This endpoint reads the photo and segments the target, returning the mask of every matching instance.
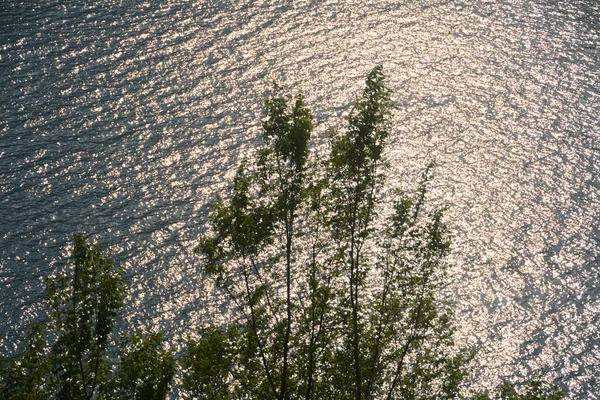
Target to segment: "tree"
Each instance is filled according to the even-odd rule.
[[[99,244],[89,243],[84,236],[75,234],[74,238],[73,267],[70,274],[57,276],[48,280],[47,287],[48,320],[31,324],[19,355],[0,363],[0,397],[10,399],[97,399],[102,398],[143,399],[164,399],[168,393],[175,371],[175,362],[171,352],[162,351],[160,334],[144,337],[139,333],[135,333],[129,338],[125,339],[118,351],[121,361],[120,367],[113,373],[108,353],[115,352],[112,331],[118,317],[118,311],[123,305],[125,290],[122,268],[116,267],[110,256],[106,255]]]
[[[214,275],[217,283],[228,295],[243,315],[239,329],[245,333],[238,336],[238,343],[246,356],[233,374],[244,377],[237,380],[241,390],[259,397],[288,399],[293,391],[290,358],[292,335],[292,314],[296,306],[292,293],[295,240],[298,228],[297,211],[305,195],[304,175],[308,152],[308,143],[312,130],[312,116],[299,96],[291,107],[279,87],[275,87],[274,95],[265,102],[268,117],[263,123],[263,135],[266,145],[260,152],[258,164],[254,174],[249,175],[244,164],[238,169],[230,202],[226,205],[219,201],[214,205],[211,219],[214,235],[203,239],[195,250],[206,255],[205,271]],[[264,374],[258,375],[253,373],[258,367]],[[263,249],[272,249],[272,255]],[[257,191],[252,197],[251,189]]]
[[[121,362],[113,380],[114,387],[109,398],[151,400],[158,400],[165,399],[170,390],[176,369],[176,365],[172,351],[165,351],[162,347],[162,334],[151,334],[144,337],[141,333],[137,332],[122,341],[118,349]]]
[[[117,310],[122,307],[125,293],[125,282],[122,277],[123,269],[115,267],[112,259],[104,254],[98,244],[88,244],[86,238],[76,234],[74,238],[74,247],[73,254],[74,268],[71,276],[60,275],[48,282],[48,302],[50,306],[50,323],[56,338],[51,355],[56,387],[56,396],[60,399],[94,399],[100,385],[107,381],[109,371],[107,347],[109,343],[109,336],[118,317]]]
[[[189,339],[187,345],[187,351],[184,355],[180,365],[188,372],[183,376],[182,386],[189,392],[189,397],[196,398],[204,398],[208,400],[222,400],[234,398],[234,388],[228,384],[231,380],[230,373],[236,356],[232,351],[229,340],[237,334],[232,328],[228,333],[213,328],[202,330],[200,340]]]
[[[34,323],[30,325],[24,344],[21,356],[8,361],[0,360],[0,398],[14,400],[41,400],[47,398],[47,390],[49,383],[48,375],[50,370],[50,365],[46,356],[47,350],[46,332],[42,323]]]
[[[353,377],[350,387],[354,390],[354,398],[358,400],[364,396],[364,366],[362,342],[365,326],[362,321],[363,295],[362,291],[365,287],[369,264],[363,262],[362,251],[369,236],[377,199],[376,192],[382,180],[380,173],[384,143],[389,134],[388,118],[390,102],[389,91],[385,85],[381,66],[377,66],[368,76],[365,90],[357,100],[347,119],[348,127],[345,133],[331,136],[332,142],[332,150],[328,165],[329,213],[328,225],[337,253],[334,261],[347,277],[347,290],[340,311],[348,322],[344,329],[347,334],[341,356],[352,354],[351,361],[341,364],[352,367],[345,375]]]
[[[391,94],[380,65],[368,73],[365,89],[357,96],[342,132],[329,131],[330,151],[325,161],[309,152],[314,120],[302,96],[291,97],[276,85],[265,103],[266,117],[262,122],[263,142],[255,163],[239,165],[228,199],[218,199],[212,207],[207,231],[195,249],[203,258],[202,269],[232,306],[226,324],[210,321],[189,339],[180,363],[183,370],[180,380],[184,398],[215,399],[330,399],[335,400],[408,399],[460,399],[472,352],[455,347],[452,309],[440,294],[448,266],[451,237],[444,221],[445,208],[434,208],[426,199],[434,165],[427,165],[414,192],[395,191],[387,203],[381,192],[385,181],[385,144],[390,132]],[[48,322],[32,323],[19,355],[9,360],[0,359],[0,397],[10,399],[164,399],[168,394],[177,369],[172,352],[163,348],[161,334],[135,333],[119,341],[112,332],[125,297],[124,273],[97,244],[89,243],[84,236],[74,235],[73,266],[69,273],[47,280]],[[556,400],[563,396],[558,388],[537,377],[522,386],[505,383],[491,394],[476,394],[475,399]],[[111,362],[110,355],[118,355],[119,362]]]
[[[520,385],[507,381],[498,386],[495,391],[490,394],[483,393],[476,396],[476,400],[559,400],[563,398],[563,393],[557,385],[549,383],[543,376],[547,371],[543,370],[535,373],[533,377]]]
[[[384,148],[390,129],[391,100],[381,65],[369,72],[364,90],[357,98],[347,120],[345,133],[330,132],[331,153],[323,166],[308,151],[313,119],[302,97],[290,98],[277,85],[265,104],[267,117],[263,122],[263,143],[254,166],[240,165],[228,201],[219,199],[212,208],[208,231],[194,250],[203,256],[203,271],[232,303],[232,320],[227,326],[206,326],[200,333],[200,340],[189,342],[184,364],[187,374],[183,384],[192,397],[202,398],[355,399],[396,398],[427,399],[456,397],[472,353],[454,350],[451,308],[438,298],[451,240],[443,220],[443,210],[427,209],[425,200],[431,165],[414,195],[397,192],[393,215],[384,223],[375,220],[383,205],[380,189],[384,181]],[[219,383],[194,385],[201,373],[219,378]],[[219,357],[214,365],[208,368],[210,355]]]

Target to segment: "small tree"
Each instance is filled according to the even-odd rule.
[[[474,398],[477,400],[559,400],[563,398],[563,391],[556,385],[551,383],[545,379],[544,375],[547,371],[544,370],[536,372],[533,377],[524,383],[517,385],[513,382],[505,381],[501,384],[490,394],[483,393],[479,394]]]
[[[47,356],[47,344],[45,328],[43,324],[39,323],[34,323],[29,326],[28,332],[23,346],[23,350],[19,358],[14,358],[9,361],[0,360],[0,398],[12,400],[38,400],[46,399],[48,391],[50,366]]]
[[[182,385],[187,391],[190,398],[204,398],[208,400],[223,400],[235,398],[235,388],[231,385],[233,366],[236,356],[232,351],[231,340],[237,333],[233,328],[228,332],[224,332],[219,329],[209,328],[200,332],[201,339],[197,340],[189,339],[187,345],[187,351],[182,358],[181,365],[187,372],[183,377]]]
[[[96,399],[100,398],[145,399],[164,399],[168,393],[175,370],[175,363],[171,353],[160,349],[161,335],[152,335],[144,338],[138,333],[125,340],[122,347],[116,351],[121,355],[121,365],[116,375],[111,370],[108,351],[113,350],[112,331],[123,303],[125,291],[122,268],[116,267],[110,257],[104,253],[99,244],[90,244],[83,235],[74,235],[73,268],[69,275],[59,275],[49,280],[47,285],[48,321],[31,324],[20,354],[9,361],[0,362],[0,397],[10,399]]]
[[[381,206],[385,141],[389,134],[390,94],[380,65],[369,73],[365,87],[349,115],[345,133],[330,133],[331,153],[324,167],[310,161],[308,141],[312,130],[312,117],[301,96],[293,100],[277,87],[265,103],[267,117],[263,122],[263,144],[255,167],[240,166],[229,201],[218,200],[212,209],[209,230],[195,250],[204,257],[203,272],[212,277],[233,305],[231,324],[204,328],[199,341],[190,341],[183,365],[188,372],[183,385],[193,397],[303,399],[450,398],[456,395],[465,374],[464,366],[471,355],[453,352],[451,310],[438,299],[438,290],[445,271],[450,242],[441,209],[428,214],[424,205],[430,167],[414,198],[398,192],[393,215],[383,230],[374,221]],[[220,378],[218,383],[194,385],[203,370],[206,375]],[[212,354],[220,360],[212,366],[206,361]]]
[[[123,270],[116,267],[111,259],[103,253],[100,246],[96,244],[88,244],[86,238],[80,235],[74,235],[74,247],[73,254],[74,268],[71,276],[58,276],[48,282],[48,302],[50,306],[50,315],[51,327],[56,337],[52,350],[52,363],[55,379],[57,399],[93,399],[97,393],[98,388],[107,381],[109,371],[107,347],[113,327],[118,317],[117,310],[122,307],[125,293],[125,283],[122,278]]]
[[[121,342],[117,349],[121,362],[113,380],[114,390],[110,392],[109,398],[151,400],[164,400],[169,392],[176,369],[176,364],[171,351],[165,351],[162,347],[162,334],[151,334],[144,337],[141,333],[137,332]]]
[[[242,164],[236,175],[231,199],[228,204],[218,201],[213,208],[211,223],[214,234],[203,239],[195,251],[206,255],[205,271],[215,277],[216,284],[224,290],[243,316],[237,323],[240,334],[236,337],[240,352],[246,356],[233,366],[232,374],[238,376],[235,392],[251,393],[254,397],[289,399],[294,390],[293,367],[290,363],[293,337],[292,316],[297,305],[293,295],[293,283],[295,242],[298,230],[297,213],[305,196],[305,170],[308,153],[308,143],[312,130],[312,117],[301,97],[296,98],[292,107],[279,87],[275,87],[274,95],[265,102],[268,117],[263,123],[263,135],[266,145],[260,152],[257,168],[250,174]]]

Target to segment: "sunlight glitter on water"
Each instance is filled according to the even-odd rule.
[[[12,2],[0,20],[0,85],[6,89],[0,96],[0,201],[5,211],[0,217],[0,280],[4,288],[0,302],[1,342],[9,347],[26,322],[39,313],[41,277],[64,267],[71,234],[83,230],[105,244],[127,268],[131,286],[126,314],[129,325],[169,330],[175,339],[186,335],[209,310],[201,306],[209,297],[190,249],[202,230],[208,203],[227,187],[239,162],[251,157],[260,131],[261,102],[273,79],[305,94],[316,117],[316,148],[323,150],[326,129],[342,126],[349,104],[362,85],[366,71],[383,62],[398,106],[389,151],[389,185],[412,189],[423,166],[435,159],[437,166],[431,201],[450,204],[448,219],[455,232],[453,268],[461,341],[480,346],[478,374],[484,384],[543,365],[562,375],[574,398],[593,398],[594,373],[599,371],[598,293],[598,150],[600,9],[593,2],[515,1],[452,3],[431,0],[418,2],[334,2],[256,3],[222,7],[208,2],[178,1],[163,5],[98,3],[68,8],[49,3]]]

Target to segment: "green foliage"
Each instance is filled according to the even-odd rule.
[[[364,262],[362,253],[366,240],[370,237],[379,186],[382,182],[379,169],[382,165],[382,156],[385,140],[389,135],[389,122],[390,93],[386,86],[381,66],[377,66],[369,73],[364,91],[357,99],[353,109],[348,117],[348,128],[345,133],[332,136],[332,149],[328,164],[328,174],[327,187],[329,191],[327,209],[328,215],[327,224],[335,247],[336,255],[330,262],[345,274],[348,284],[337,305],[337,309],[342,325],[344,343],[335,356],[340,362],[339,367],[344,368],[342,375],[349,380],[344,383],[340,382],[340,386],[352,392],[345,393],[343,397],[358,399],[371,396],[370,391],[381,371],[377,365],[380,355],[363,351],[371,346],[368,331],[371,325],[364,321],[362,315],[368,305],[368,299],[363,297],[363,292],[366,288],[370,263]],[[376,332],[372,350],[378,354],[381,342]]]
[[[80,235],[74,235],[74,247],[73,254],[74,268],[71,277],[61,276],[48,281],[48,302],[51,308],[50,315],[51,326],[56,337],[52,352],[53,375],[55,379],[57,399],[92,399],[108,377],[108,358],[107,347],[110,334],[118,316],[117,311],[123,304],[125,283],[122,278],[123,270],[115,267],[113,261],[103,253],[99,245],[87,243],[87,239]]]
[[[189,339],[187,345],[187,351],[181,362],[182,367],[189,372],[183,377],[182,386],[189,393],[192,398],[204,398],[209,400],[232,399],[233,388],[224,383],[231,382],[232,364],[235,355],[231,353],[230,338],[236,334],[232,329],[228,334],[218,329],[206,329],[200,332],[200,340]]]
[[[493,393],[489,394],[480,394],[475,397],[476,400],[559,400],[563,398],[563,393],[558,386],[550,383],[542,376],[546,371],[541,371],[529,380],[523,384],[518,386],[513,383],[506,381],[499,385]]]
[[[468,365],[475,353],[455,346],[452,308],[441,297],[452,239],[444,220],[445,208],[435,208],[427,203],[427,188],[432,178],[433,164],[428,165],[416,190],[406,193],[395,190],[390,209],[380,192],[385,180],[385,144],[390,132],[391,94],[380,65],[367,75],[365,88],[356,99],[343,132],[329,131],[330,154],[324,163],[309,153],[314,120],[302,96],[290,97],[277,85],[265,102],[266,117],[262,122],[264,145],[259,150],[256,164],[239,166],[228,199],[218,199],[211,209],[208,232],[193,250],[203,258],[202,270],[222,292],[232,308],[226,325],[210,321],[188,342],[180,362],[182,397],[193,399],[329,399],[336,400],[407,399],[424,400],[461,398]],[[112,332],[125,296],[123,273],[97,244],[90,244],[84,236],[74,235],[73,271],[47,281],[48,324],[32,324],[20,355],[10,360],[0,360],[0,397],[10,399],[164,399],[168,394],[177,369],[172,352],[162,348],[162,335],[137,333],[115,344]],[[555,400],[563,397],[559,389],[536,377],[522,388],[506,383],[491,394],[477,394],[476,399]],[[108,354],[119,355],[120,364],[112,365]]]
[[[213,206],[208,231],[194,251],[203,256],[203,272],[210,276],[230,301],[234,311],[227,327],[207,325],[198,341],[190,340],[182,363],[184,388],[191,398],[314,399],[448,399],[458,397],[473,352],[456,350],[453,340],[452,309],[438,297],[447,267],[451,239],[443,219],[444,209],[436,210],[426,206],[427,187],[433,165],[428,166],[415,193],[397,193],[392,216],[386,221],[374,223],[381,208],[385,143],[390,131],[390,94],[380,65],[368,74],[364,91],[356,98],[344,132],[330,132],[331,153],[325,164],[315,163],[308,150],[313,119],[301,96],[294,101],[277,86],[265,103],[267,117],[262,123],[264,143],[254,167],[239,167],[230,198]]]
[[[175,370],[175,363],[171,353],[160,349],[161,335],[151,335],[145,338],[136,333],[118,350],[122,361],[116,375],[110,372],[109,353],[113,345],[112,331],[118,317],[118,311],[123,305],[125,290],[122,268],[117,268],[110,257],[104,253],[98,244],[91,244],[82,235],[74,235],[73,268],[69,275],[59,275],[47,281],[48,322],[31,324],[19,356],[0,364],[0,398],[13,399],[97,399],[101,398],[144,399],[164,399],[168,393]]]
[[[260,151],[256,168],[249,170],[243,165],[238,169],[234,182],[231,196],[228,202],[219,201],[213,206],[210,221],[211,232],[201,240],[195,251],[205,257],[204,272],[213,276],[216,283],[237,306],[241,319],[234,322],[240,333],[235,340],[228,339],[241,356],[234,371],[236,389],[256,398],[289,397],[292,390],[290,355],[292,348],[292,311],[297,307],[291,293],[295,260],[293,256],[296,246],[298,209],[306,195],[305,173],[308,157],[308,143],[313,128],[311,112],[305,107],[303,97],[298,97],[294,100],[282,94],[281,88],[275,86],[272,96],[265,103],[267,117],[263,122],[263,136],[266,146]],[[210,335],[202,341],[190,344],[192,351],[199,351],[205,341],[216,339]],[[218,390],[205,386],[212,396],[219,396],[233,389]],[[188,365],[192,374],[204,369],[200,366]]]
[[[50,365],[46,356],[47,350],[46,333],[43,324],[39,323],[33,323],[29,328],[27,337],[24,343],[22,352],[20,358],[15,358],[9,361],[0,360],[0,398],[10,400],[27,400],[46,399],[49,380]]]
[[[294,106],[290,108],[289,103],[290,99],[285,96],[281,88],[275,85],[272,96],[265,101],[265,108],[268,116],[263,122],[263,137],[268,148],[261,155],[265,156],[272,154],[280,162],[291,168],[290,173],[294,174],[303,171],[308,155],[308,145],[313,127],[311,111],[306,107],[302,96],[295,99]],[[286,168],[280,170],[288,172]],[[262,165],[266,165],[263,159]]]
[[[109,397],[123,399],[133,399],[156,400],[165,399],[170,389],[176,369],[176,364],[171,351],[165,351],[162,347],[162,334],[151,334],[145,337],[141,333],[137,332],[120,344],[118,351],[121,362],[113,380],[114,390]]]

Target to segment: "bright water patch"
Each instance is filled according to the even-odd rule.
[[[343,126],[342,115],[373,65],[383,63],[398,105],[395,129],[389,148],[390,186],[412,187],[419,171],[433,159],[438,165],[432,200],[451,204],[449,219],[455,233],[453,287],[462,342],[481,348],[475,376],[484,385],[494,384],[499,377],[527,375],[531,369],[546,367],[567,386],[571,398],[598,399],[596,376],[600,375],[599,209],[600,21],[600,7],[592,1],[389,1],[372,3],[362,1],[242,2],[177,1],[162,5],[140,2],[72,2],[3,2],[0,14],[0,311],[0,340],[5,351],[13,351],[27,321],[39,315],[44,277],[65,267],[72,232],[90,232],[94,239],[108,245],[117,262],[126,265],[131,285],[125,315],[130,328],[140,326],[171,332],[175,345],[202,320],[207,293],[191,249],[201,232],[207,204],[225,187],[239,161],[250,156],[260,132],[261,101],[272,79],[304,92],[315,113],[320,139],[327,128]]]

